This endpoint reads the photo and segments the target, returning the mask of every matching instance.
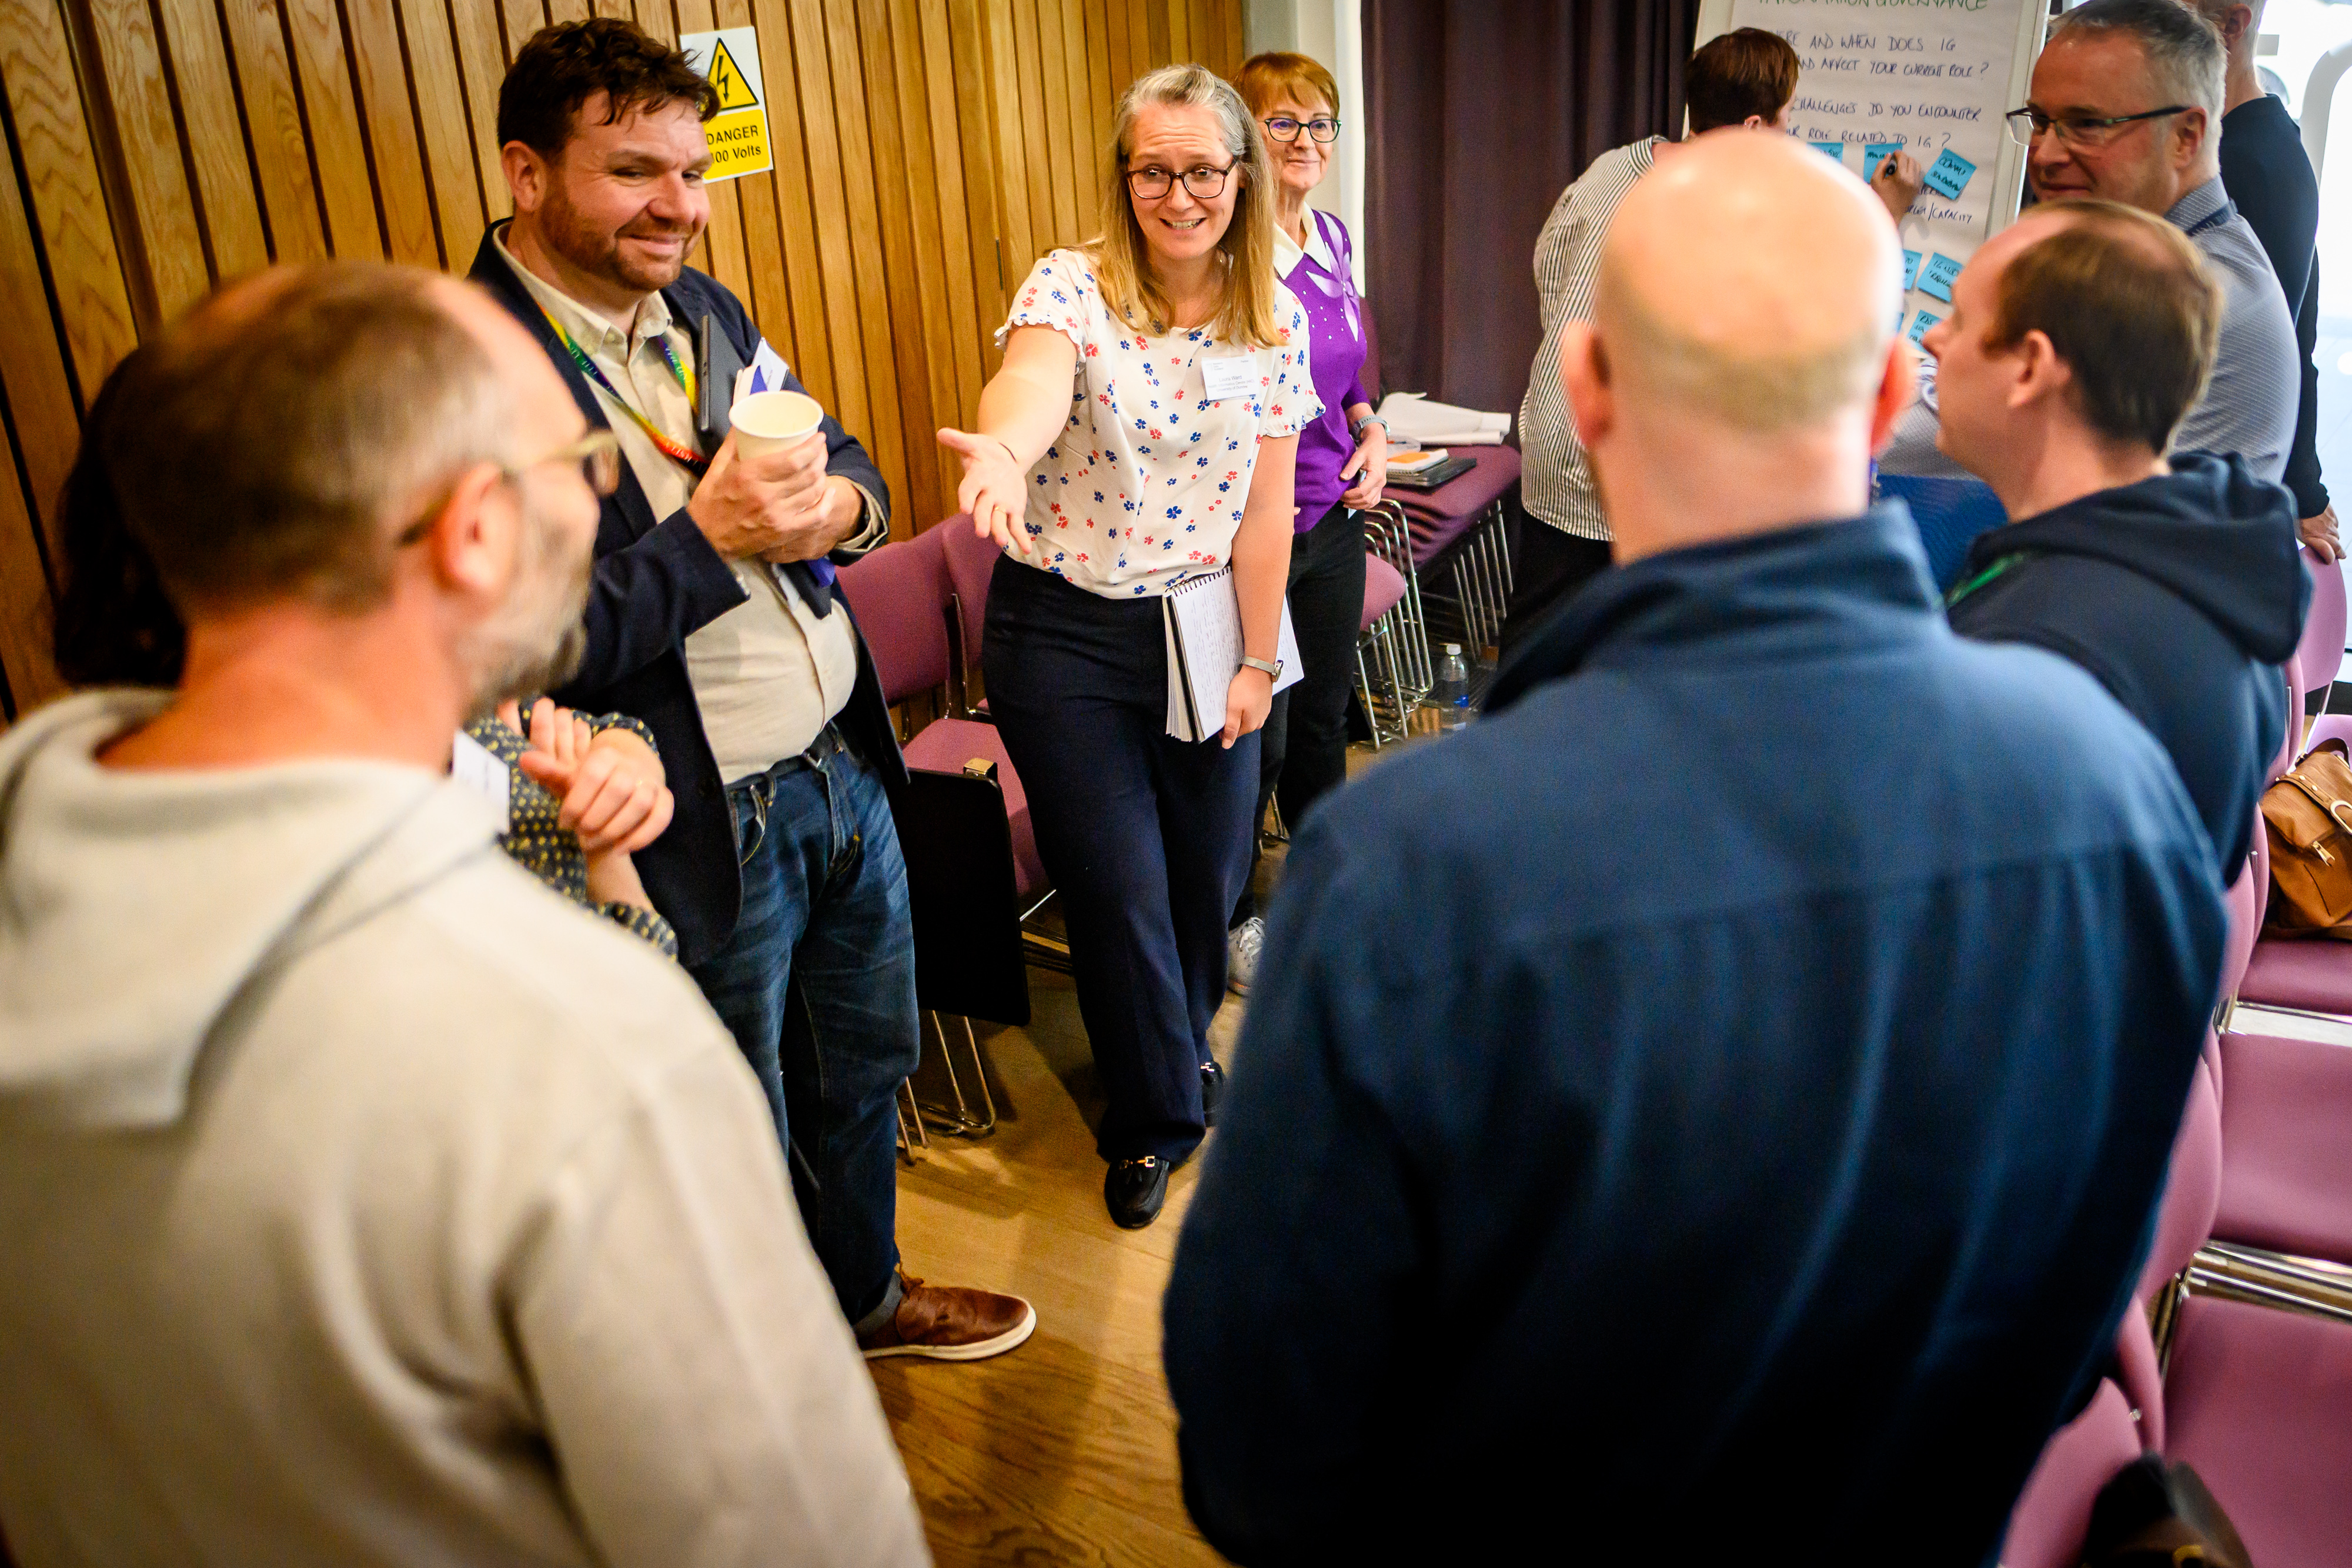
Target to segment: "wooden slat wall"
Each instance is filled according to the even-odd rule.
[[[61,689],[47,654],[58,491],[90,393],[132,345],[221,282],[270,262],[350,256],[464,270],[488,225],[509,214],[494,129],[497,85],[520,42],[551,20],[621,16],[666,38],[714,26],[757,25],[777,168],[713,188],[713,223],[697,261],[747,298],[771,340],[875,455],[892,490],[902,536],[953,509],[954,471],[935,447],[933,430],[972,417],[1009,290],[1040,253],[1091,234],[1115,98],[1141,71],[1181,58],[1229,74],[1241,60],[1241,0],[9,0],[0,6],[0,120],[11,162],[0,173],[0,401],[15,470],[0,490],[0,722]]]

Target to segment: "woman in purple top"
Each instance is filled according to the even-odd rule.
[[[1285,823],[1295,830],[1312,803],[1345,779],[1348,709],[1365,583],[1363,528],[1355,510],[1379,502],[1385,475],[1386,434],[1360,377],[1367,352],[1362,302],[1354,286],[1350,236],[1337,218],[1306,207],[1306,196],[1328,173],[1339,128],[1337,83],[1321,64],[1296,53],[1261,53],[1244,62],[1234,84],[1259,121],[1274,164],[1276,269],[1304,308],[1309,326],[1309,370],[1325,413],[1299,434],[1294,492],[1297,509],[1287,592],[1303,671],[1301,681],[1277,695],[1263,732],[1258,821],[1268,800],[1278,794]],[[1228,976],[1234,990],[1247,992],[1264,935],[1250,883],[1245,883],[1232,919]]]

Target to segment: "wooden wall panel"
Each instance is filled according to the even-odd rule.
[[[7,0],[0,8],[0,119],[12,164],[0,172],[0,383],[11,464],[0,466],[0,721],[59,689],[47,656],[57,501],[91,392],[138,340],[222,282],[272,262],[385,258],[463,271],[488,225],[510,212],[494,128],[499,85],[517,49],[548,21],[621,16],[664,39],[716,26],[757,26],[774,169],[712,187],[712,223],[697,261],[744,297],[779,352],[872,452],[893,493],[896,530],[905,536],[953,511],[957,468],[935,447],[934,430],[972,419],[1009,292],[1045,250],[1083,241],[1094,229],[1109,121],[1118,95],[1143,70],[1186,57],[1228,70],[1241,57],[1238,0]]]

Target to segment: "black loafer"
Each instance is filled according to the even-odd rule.
[[[1165,1202],[1171,1164],[1154,1155],[1115,1162],[1105,1174],[1104,1196],[1110,1217],[1121,1228],[1135,1229],[1150,1226],[1158,1217]]]
[[[1203,1123],[1205,1126],[1213,1127],[1216,1123],[1218,1109],[1226,1087],[1226,1074],[1219,1063],[1213,1061],[1201,1064]]]

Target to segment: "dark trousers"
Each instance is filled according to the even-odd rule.
[[[1285,828],[1296,832],[1312,804],[1345,782],[1349,702],[1355,680],[1355,647],[1361,622],[1365,588],[1365,548],[1361,516],[1339,503],[1310,528],[1294,537],[1286,591],[1302,665],[1301,680],[1276,695],[1262,736],[1259,789],[1254,828],[1264,821],[1267,802],[1279,798]],[[1255,914],[1255,873],[1258,858],[1258,835],[1253,831],[1251,873],[1244,879],[1230,921],[1236,927]]]
[[[852,1325],[869,1329],[895,1310],[900,1292],[895,1237],[897,1085],[919,1064],[919,1047],[910,908],[906,872],[883,784],[829,727],[809,752],[729,787],[743,883],[740,916],[726,946],[690,971],[762,1082],[781,1134],[802,1158],[794,1163],[795,1192],[811,1242]]]
[[[984,638],[983,668],[991,710],[1029,799],[1040,856],[1061,897],[1081,1012],[1109,1103],[1097,1134],[1097,1151],[1108,1161],[1155,1155],[1173,1162],[1188,1156],[1204,1135],[1199,1069],[1211,1059],[1207,1030],[1225,991],[1227,913],[1247,865],[1260,740],[1251,734],[1226,750],[1217,738],[1184,744],[1165,734],[1167,672],[1161,604],[1157,597],[1108,600],[1006,557],[993,569]]]
[[[1610,541],[1591,539],[1565,532],[1530,515],[1526,517],[1520,531],[1519,548],[1512,561],[1514,585],[1500,637],[1500,649],[1506,658],[1519,642],[1585,583],[1613,565]]]

